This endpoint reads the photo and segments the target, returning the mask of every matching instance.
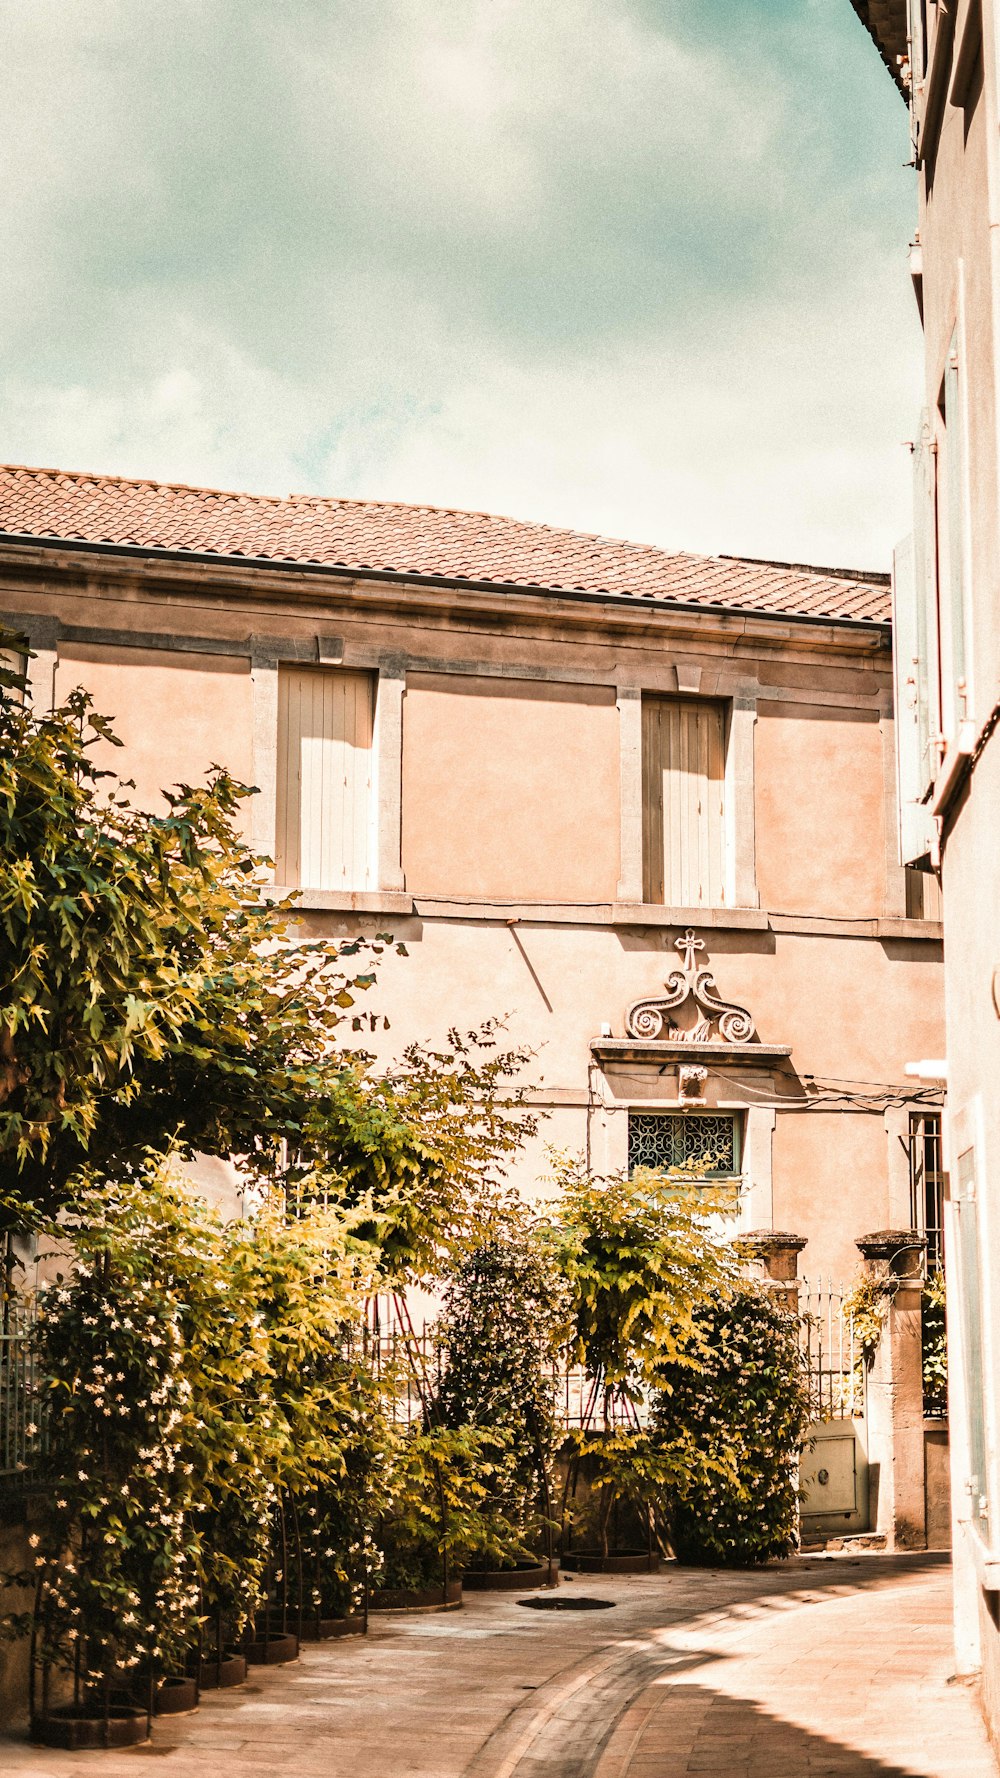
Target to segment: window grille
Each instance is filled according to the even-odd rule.
[[[706,1161],[710,1162],[705,1177],[729,1179],[740,1172],[739,1136],[736,1113],[646,1113],[630,1112],[628,1130],[628,1164],[630,1172],[637,1167],[653,1169],[681,1168]]]
[[[909,1139],[911,1218],[913,1228],[925,1236],[927,1244],[925,1256],[926,1269],[929,1275],[944,1268],[943,1206],[942,1120],[940,1112],[910,1114]]]

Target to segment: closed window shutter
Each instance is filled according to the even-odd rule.
[[[650,697],[643,703],[644,899],[677,907],[722,906],[724,899],[724,712],[721,704]]]
[[[927,720],[926,658],[921,653],[915,538],[910,536],[895,549],[893,564],[893,629],[894,717],[896,746],[900,860],[906,866],[928,855],[934,835],[933,817],[922,799],[927,787],[925,775]]]
[[[942,406],[945,429],[945,460],[943,465],[946,501],[947,560],[941,571],[947,583],[949,696],[947,732],[953,735],[967,714],[968,643],[967,632],[969,618],[964,553],[964,531],[965,476],[962,402],[959,378],[958,346],[956,335],[952,340],[944,378]]]
[[[371,675],[333,669],[281,668],[279,678],[276,873],[279,882],[296,887],[357,891],[371,887],[371,862],[373,687]]]
[[[919,801],[928,795],[938,769],[937,739],[941,728],[940,692],[936,497],[936,457],[929,415],[924,410],[913,450],[914,502],[913,565],[915,627],[911,639],[915,676],[916,710],[919,756],[918,778],[914,793]]]

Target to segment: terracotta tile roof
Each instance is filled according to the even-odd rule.
[[[887,68],[903,96],[907,96],[898,58],[906,56],[908,36],[907,15],[907,0],[850,0],[853,8],[872,37]]]
[[[485,583],[506,587],[585,593],[646,602],[681,603],[875,623],[890,620],[888,578],[735,558],[699,556],[487,514],[423,506],[309,496],[274,497],[223,492],[177,485],[12,466],[0,468],[0,535],[323,567]]]

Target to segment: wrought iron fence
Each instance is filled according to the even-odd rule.
[[[865,1410],[865,1373],[852,1321],[842,1312],[846,1293],[829,1280],[801,1281],[799,1301],[802,1347],[808,1370],[813,1420],[863,1417]],[[32,1301],[14,1298],[6,1302],[0,1322],[0,1488],[24,1485],[44,1453],[44,1421],[37,1385]],[[398,1424],[416,1424],[423,1418],[429,1401],[439,1392],[447,1361],[445,1338],[439,1324],[430,1321],[408,1327],[394,1322],[365,1332],[364,1343],[377,1375],[386,1383],[391,1414]],[[635,1405],[595,1395],[594,1383],[580,1365],[559,1362],[550,1367],[556,1422],[566,1432],[588,1426],[626,1427],[645,1424],[648,1416],[642,1403]]]
[[[799,1306],[802,1347],[808,1371],[812,1420],[819,1421],[865,1417],[865,1369],[852,1317],[844,1308],[847,1292],[827,1278],[800,1281]]]
[[[422,1419],[429,1401],[439,1392],[445,1367],[445,1349],[443,1337],[437,1323],[427,1323],[408,1326],[393,1323],[372,1330],[367,1328],[364,1335],[364,1347],[376,1375],[385,1385],[391,1418],[398,1424],[413,1425]]]
[[[439,1391],[447,1365],[447,1340],[438,1322],[425,1322],[410,1328],[396,1324],[366,1333],[366,1347],[378,1376],[385,1381],[391,1416],[397,1423],[409,1425],[419,1422],[430,1399]],[[553,1409],[557,1425],[566,1431],[588,1427],[633,1427],[645,1424],[649,1415],[644,1403],[632,1404],[615,1397],[606,1400],[582,1366],[557,1362],[544,1367],[553,1388]]]
[[[33,1301],[7,1297],[0,1306],[0,1463],[0,1487],[8,1491],[26,1483],[44,1452],[44,1428],[36,1376],[35,1318]]]

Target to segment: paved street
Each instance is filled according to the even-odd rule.
[[[502,1596],[475,1596],[457,1614],[375,1620],[370,1639],[308,1648],[295,1666],[271,1671],[237,1692],[208,1695],[196,1715],[158,1721],[151,1746],[124,1754],[56,1754],[12,1741],[0,1742],[2,1777],[66,1778],[85,1769],[104,1778],[137,1778],[153,1759],[169,1778],[541,1778],[794,1778],[826,1774],[870,1778],[996,1778],[969,1688],[948,1682],[951,1671],[949,1573],[941,1558],[806,1558],[756,1575],[666,1569],[658,1578],[565,1580],[560,1593],[614,1600],[614,1611],[531,1611]]]

